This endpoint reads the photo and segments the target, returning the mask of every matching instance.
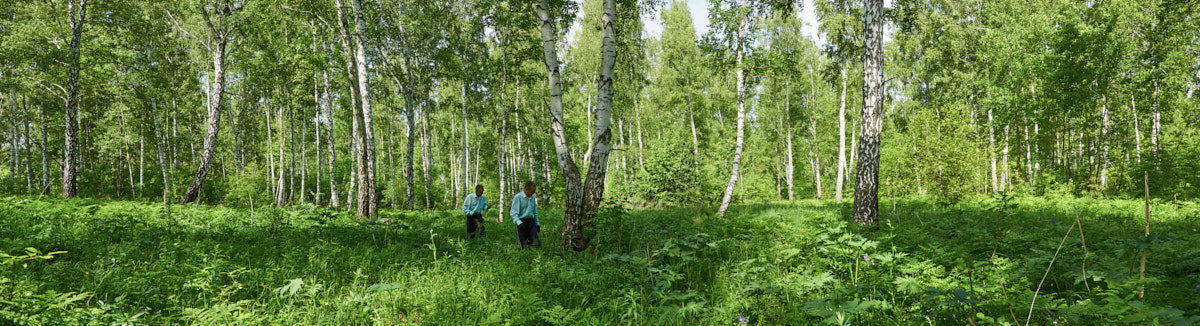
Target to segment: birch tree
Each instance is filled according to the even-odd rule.
[[[68,198],[77,196],[77,182],[76,178],[77,162],[77,142],[78,124],[77,117],[80,101],[79,79],[80,63],[80,54],[82,46],[82,35],[86,18],[86,9],[88,0],[68,0],[67,14],[71,31],[71,39],[69,45],[69,58],[70,66],[68,75],[67,98],[65,113],[63,159],[62,163],[63,181],[62,197]]]
[[[225,81],[225,60],[227,43],[237,24],[233,22],[233,15],[242,9],[243,3],[234,1],[218,1],[220,2],[200,4],[199,9],[207,34],[205,38],[195,37],[210,53],[212,58],[212,69],[208,77],[207,130],[203,139],[203,149],[192,181],[180,201],[181,204],[194,202],[202,189],[214,156],[215,147],[219,130],[220,112],[224,95]],[[185,33],[189,33],[184,29],[180,28]]]
[[[864,5],[863,24],[864,28],[863,59],[863,103],[861,128],[855,190],[854,221],[860,224],[874,224],[878,218],[879,159],[882,148],[880,138],[882,123],[883,88],[882,79],[883,47],[883,0],[865,0]]]

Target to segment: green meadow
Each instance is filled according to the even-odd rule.
[[[849,325],[974,324],[978,325],[1119,324],[1185,325],[1200,322],[1200,203],[1153,203],[1151,237],[1142,241],[1144,203],[1137,201],[1064,198],[1013,198],[979,196],[949,207],[920,199],[884,200],[879,225],[865,228],[847,222],[852,207],[827,201],[774,202],[733,207],[725,219],[714,218],[711,207],[631,210],[609,207],[599,213],[595,247],[580,254],[560,247],[561,212],[544,211],[543,247],[519,251],[512,222],[498,223],[490,213],[486,238],[465,239],[460,211],[381,211],[382,220],[363,221],[344,211],[312,207],[240,209],[215,206],[7,197],[0,200],[0,322],[0,324],[36,325],[287,324],[344,325],[443,324],[560,325],[732,325]],[[1138,275],[1142,247],[1148,252],[1144,279]]]

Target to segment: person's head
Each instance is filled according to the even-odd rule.
[[[524,193],[528,196],[533,196],[536,192],[536,188],[537,188],[536,184],[532,181],[526,181],[524,185]]]
[[[475,188],[475,193],[477,197],[482,196],[484,191],[484,187],[482,184],[478,184]]]

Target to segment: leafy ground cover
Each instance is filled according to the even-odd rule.
[[[595,249],[583,253],[565,252],[557,244],[562,214],[549,209],[543,214],[543,248],[518,251],[512,224],[489,222],[485,239],[463,240],[462,216],[455,212],[383,211],[384,220],[362,222],[344,212],[312,207],[242,209],[238,208],[10,197],[0,199],[0,324],[558,324],[562,325],[615,324],[848,324],[1025,325],[1126,323],[1183,325],[1200,323],[1200,203],[1155,203],[1151,238],[1143,239],[1141,201],[1063,198],[973,197],[951,207],[920,199],[883,200],[881,225],[865,229],[845,223],[851,207],[822,200],[736,206],[725,219],[711,218],[711,207],[642,210],[606,209],[598,217]],[[1142,248],[1148,249],[1145,280],[1138,279]]]

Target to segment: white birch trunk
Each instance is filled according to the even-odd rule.
[[[730,204],[735,186],[738,184],[745,132],[744,128],[746,87],[745,82],[745,69],[743,65],[745,40],[748,32],[748,17],[743,16],[740,20],[737,34],[736,47],[737,100],[738,104],[736,128],[735,151],[731,166],[731,175],[726,187],[717,215],[723,218]],[[739,4],[739,9],[746,8],[746,0],[741,0]]]

